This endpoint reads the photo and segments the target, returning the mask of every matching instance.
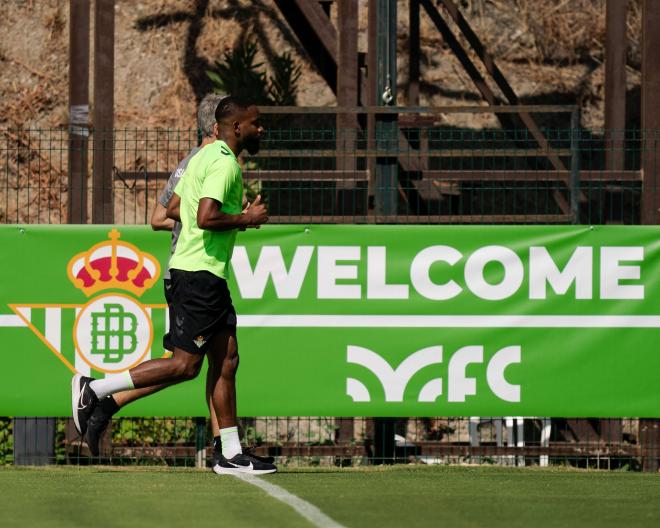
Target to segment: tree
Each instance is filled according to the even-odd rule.
[[[246,37],[238,41],[234,49],[224,52],[222,61],[216,61],[214,69],[206,72],[217,91],[230,94],[239,94],[258,105],[292,106],[296,104],[297,84],[301,74],[301,67],[297,65],[288,52],[274,56],[272,63],[273,76],[268,77],[263,68],[263,62],[255,63],[258,48],[256,42]]]

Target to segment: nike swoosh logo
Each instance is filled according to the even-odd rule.
[[[85,409],[88,405],[89,401],[88,403],[84,403],[83,398],[87,384],[87,382],[85,382],[81,390],[78,405],[78,410],[80,410]]]
[[[253,466],[252,461],[248,466],[236,464],[227,461],[227,463],[236,468],[249,470],[253,470],[254,469]]]

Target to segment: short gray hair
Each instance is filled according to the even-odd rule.
[[[227,95],[219,93],[208,93],[202,100],[199,105],[197,113],[197,126],[203,137],[213,137],[213,127],[216,121],[215,116],[215,112],[219,102],[227,96]]]

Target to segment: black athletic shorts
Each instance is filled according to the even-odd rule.
[[[235,312],[226,281],[207,271],[197,271],[193,272],[171,269],[171,317],[170,324],[169,341],[173,346],[191,353],[205,354],[212,337],[226,327],[235,327],[237,321]]]
[[[172,301],[172,283],[171,279],[164,279],[164,294],[168,308],[168,315],[170,323],[170,329],[172,320],[173,322]],[[163,345],[164,349],[169,351],[173,351],[173,345],[170,336],[169,330],[163,337]]]

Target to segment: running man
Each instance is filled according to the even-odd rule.
[[[172,230],[170,258],[174,252],[181,229],[181,223],[166,217],[167,208],[174,194],[174,190],[185,171],[191,158],[205,146],[214,142],[216,138],[214,134],[215,116],[215,111],[220,101],[227,96],[223,94],[210,93],[203,98],[199,105],[197,113],[197,127],[203,137],[200,145],[191,149],[171,174],[165,188],[158,198],[151,216],[151,225],[153,230]],[[89,419],[86,436],[89,449],[93,456],[98,456],[100,440],[113,415],[126,405],[141,398],[162,390],[172,384],[163,384],[155,386],[121,392],[103,398]],[[210,392],[206,398],[209,405],[212,431],[214,439],[214,463],[218,459],[220,448],[219,428],[214,409],[209,401]],[[168,265],[164,275],[164,291],[167,304],[171,306],[171,279]],[[171,352],[173,347],[167,333],[163,339],[164,349]]]
[[[276,466],[242,451],[237,428],[235,377],[239,361],[236,333],[236,316],[228,289],[229,264],[238,230],[258,227],[268,221],[267,211],[259,195],[251,206],[242,209],[243,187],[241,168],[236,158],[244,148],[251,154],[257,154],[262,131],[257,107],[232,96],[221,101],[216,110],[214,132],[219,140],[207,146],[191,159],[184,177],[174,192],[180,196],[180,216],[183,227],[170,265],[172,282],[172,314],[170,337],[174,350],[173,359],[152,359],[118,375],[98,380],[77,375],[72,379],[72,398],[74,422],[81,435],[87,430],[88,421],[100,398],[125,390],[178,382],[196,377],[205,353],[209,359],[209,384],[212,403],[219,420],[222,453],[219,461],[213,468],[216,473],[241,473],[262,474],[276,472]],[[172,200],[168,208],[168,216],[174,216]]]

